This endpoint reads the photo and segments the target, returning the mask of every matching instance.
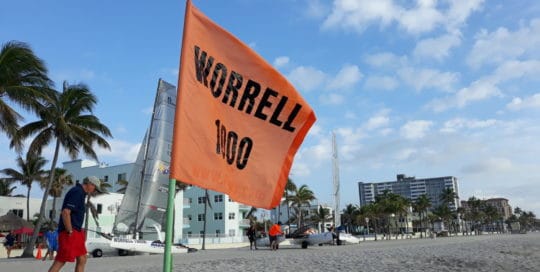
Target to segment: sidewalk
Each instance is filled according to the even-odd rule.
[[[23,249],[13,249],[11,252],[11,258],[18,257],[19,257],[22,255],[23,251]],[[0,259],[6,259],[7,257],[7,252],[5,247],[3,246],[1,246],[0,251]],[[42,256],[44,256],[47,250],[42,248],[41,250]],[[34,256],[38,255],[37,254],[37,249],[34,249]]]

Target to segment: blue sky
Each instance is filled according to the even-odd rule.
[[[419,177],[457,176],[459,182],[459,196],[465,200],[474,195],[479,198],[506,197],[511,205],[540,214],[540,121],[540,2],[532,0],[514,1],[474,0],[420,0],[416,1],[386,0],[372,1],[354,0],[248,0],[212,1],[192,0],[201,11],[249,45],[290,80],[313,107],[318,119],[296,156],[290,176],[298,185],[307,184],[322,202],[332,203],[331,131],[336,132],[339,149],[342,206],[348,203],[358,204],[357,182],[393,181],[399,173]],[[0,43],[15,40],[27,42],[46,63],[57,87],[64,81],[88,84],[99,100],[95,113],[113,132],[112,151],[99,150],[100,160],[111,164],[133,162],[148,125],[157,82],[160,77],[176,86],[185,1],[75,1],[40,1],[20,0],[3,3],[0,12]],[[0,135],[0,167],[14,167],[16,155],[8,149],[5,135]],[[50,149],[44,155],[52,158]],[[62,161],[69,160],[64,153]]]

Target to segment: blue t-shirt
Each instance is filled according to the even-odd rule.
[[[80,231],[82,227],[84,221],[85,209],[85,201],[86,193],[83,188],[81,184],[77,183],[73,188],[69,190],[65,196],[62,206],[62,210],[67,209],[71,209],[71,222],[73,229]],[[61,231],[66,230],[64,224],[62,217],[60,217],[58,230]]]
[[[52,249],[56,250],[58,246],[58,232],[56,231],[50,231],[46,232],[45,236],[47,240],[48,247]]]

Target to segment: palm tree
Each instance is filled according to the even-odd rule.
[[[284,195],[287,208],[287,221],[289,231],[290,229],[290,221],[291,223],[290,217],[291,219],[290,212],[289,193],[292,193],[296,191],[297,190],[297,186],[296,185],[292,180],[293,179],[288,178],[285,188]]]
[[[47,76],[47,70],[42,60],[38,58],[27,44],[16,41],[11,41],[4,44],[0,52],[0,131],[4,132],[11,137],[15,134],[18,127],[18,122],[22,120],[22,116],[6,103],[6,99],[15,103],[24,109],[29,110],[36,111],[36,98],[41,97],[42,93],[48,90],[52,83]]]
[[[306,205],[309,207],[311,201],[316,199],[314,195],[313,191],[310,190],[307,185],[302,185],[301,187],[297,189],[294,193],[294,195],[289,195],[289,200],[291,204],[295,209],[297,213],[298,221],[298,228],[302,227],[303,219],[302,205]]]
[[[23,140],[35,135],[27,151],[40,155],[43,148],[55,140],[55,149],[51,167],[51,174],[45,188],[41,205],[39,218],[31,240],[27,245],[21,257],[33,257],[33,246],[37,240],[38,232],[41,226],[45,212],[45,207],[48,194],[54,179],[54,174],[61,146],[67,151],[70,157],[74,160],[81,152],[98,161],[94,148],[95,145],[105,148],[110,149],[109,143],[103,137],[111,137],[110,130],[95,116],[91,114],[97,100],[85,84],[69,85],[64,81],[62,92],[50,92],[45,100],[40,103],[38,113],[40,118],[36,121],[22,126],[11,142],[11,146],[21,150]]]
[[[10,181],[4,178],[1,178],[0,181],[0,196],[12,196],[13,192],[17,187],[11,185],[15,182],[11,181]]]
[[[350,234],[352,231],[352,226],[355,222],[354,219],[359,212],[359,210],[358,206],[351,204],[347,204],[347,205],[344,210],[343,208],[342,215],[344,220],[347,227],[347,230]]]
[[[30,214],[29,216],[30,206],[29,202],[30,200],[30,194],[33,182],[42,180],[45,173],[46,172],[42,169],[47,162],[42,156],[37,156],[33,153],[28,152],[26,155],[26,160],[19,156],[16,161],[20,171],[12,168],[6,168],[0,171],[2,173],[8,176],[6,180],[14,181],[18,181],[23,185],[27,187],[27,209],[26,220],[30,222]]]
[[[324,228],[325,222],[326,222],[332,219],[331,216],[329,209],[327,208],[322,207],[322,205],[319,205],[318,209],[316,210],[311,219],[316,223],[321,223],[320,225],[319,232],[324,232]]]
[[[431,201],[427,194],[422,194],[417,198],[415,202],[414,207],[417,213],[419,213],[420,220],[420,224],[422,229],[421,233],[421,238],[423,238],[423,232],[425,235],[425,227],[424,222],[427,215],[427,210],[432,206]]]
[[[209,196],[208,189],[205,189],[205,193],[204,200],[205,201],[204,206],[204,212],[203,231],[203,238],[201,250],[205,250],[205,241],[206,235],[207,217],[207,207],[209,206],[211,210],[212,208]]]
[[[56,202],[57,198],[61,196],[66,185],[73,185],[73,177],[68,173],[66,169],[60,168],[56,168],[55,171],[54,178],[53,182],[49,191],[49,196],[53,196],[52,209],[50,216],[51,221],[56,219]],[[47,184],[48,179],[51,173],[47,171],[46,177],[41,180],[41,188],[45,188]]]
[[[458,197],[454,190],[451,188],[446,188],[444,189],[443,189],[439,196],[440,199],[443,204],[448,206],[449,204],[453,204]]]

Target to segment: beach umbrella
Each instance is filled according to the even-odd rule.
[[[11,212],[9,212],[5,215],[0,217],[0,231],[6,231],[20,229],[24,227],[31,228],[33,227],[33,224],[23,219]]]
[[[16,234],[32,234],[33,232],[33,228],[26,227],[22,227],[22,228],[14,230],[13,233]]]

